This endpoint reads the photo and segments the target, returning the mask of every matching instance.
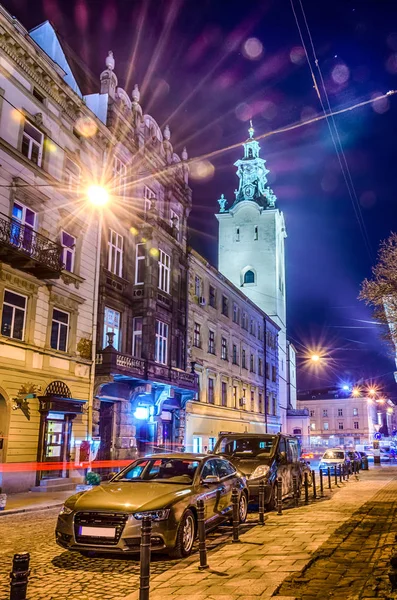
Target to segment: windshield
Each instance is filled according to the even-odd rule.
[[[335,451],[328,451],[324,453],[323,458],[324,459],[344,459],[344,452],[342,451],[337,451],[333,450]]]
[[[113,479],[113,481],[145,481],[165,483],[177,483],[190,485],[193,481],[195,473],[199,465],[199,461],[195,460],[189,460],[178,458],[154,458],[150,459],[141,459],[134,462]]]
[[[223,454],[231,456],[244,456],[251,457],[270,456],[275,448],[276,436],[269,436],[261,438],[250,438],[246,439],[242,438],[225,437],[221,439],[214,452],[218,454]]]

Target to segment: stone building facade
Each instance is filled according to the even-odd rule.
[[[188,336],[189,360],[193,362],[199,378],[199,391],[195,399],[188,402],[186,409],[186,446],[189,451],[200,451],[212,449],[220,432],[224,431],[264,433],[275,433],[281,430],[281,423],[278,399],[278,339],[279,327],[257,306],[247,298],[243,292],[229,281],[214,267],[208,264],[204,258],[192,250],[189,255],[189,303]]]
[[[76,83],[74,89],[66,83],[66,59],[58,45],[59,55],[55,63],[34,39],[39,30],[29,33],[0,6],[0,335],[0,463],[5,465],[0,474],[0,484],[5,492],[23,491],[41,483],[41,490],[59,483],[66,489],[69,472],[62,463],[78,457],[81,442],[89,437],[93,378],[92,341],[96,244],[96,229],[83,190],[92,177],[93,165],[101,165],[108,135],[105,127],[87,108]],[[97,133],[93,138],[86,139],[81,125],[88,121]],[[14,463],[27,463],[24,471],[13,472]]]

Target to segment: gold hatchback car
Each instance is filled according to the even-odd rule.
[[[187,556],[191,553],[197,530],[197,500],[204,499],[206,528],[211,530],[220,523],[231,519],[232,512],[231,489],[236,488],[239,493],[239,522],[246,521],[248,505],[248,491],[245,479],[228,460],[220,457],[194,454],[176,453],[149,456],[136,460],[109,481],[88,491],[75,494],[66,501],[59,514],[56,529],[56,542],[64,548],[81,552],[109,552],[135,553],[139,551],[142,518],[149,515],[152,519],[151,545],[153,550],[167,550],[171,556],[178,558]]]

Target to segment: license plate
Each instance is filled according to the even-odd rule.
[[[101,537],[114,538],[116,532],[115,528],[109,527],[96,527],[80,526],[79,531],[79,535],[84,536]]]

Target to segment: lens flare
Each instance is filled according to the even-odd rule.
[[[80,117],[76,122],[75,127],[76,131],[83,137],[89,138],[94,136],[96,133],[98,128],[95,122],[92,118],[88,117]]]

